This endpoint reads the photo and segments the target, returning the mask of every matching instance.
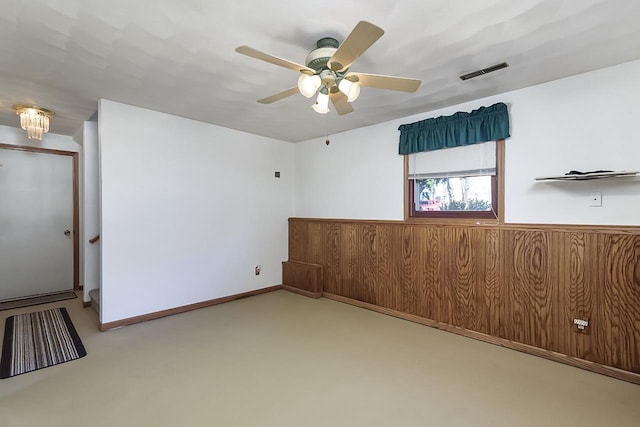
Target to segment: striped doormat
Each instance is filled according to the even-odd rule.
[[[12,316],[6,319],[0,366],[0,378],[7,378],[84,357],[87,353],[77,333],[65,308],[57,308],[48,310]]]

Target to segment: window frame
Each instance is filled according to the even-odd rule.
[[[415,211],[414,194],[414,181],[409,179],[409,155],[404,155],[404,175],[405,197],[405,221],[425,221],[448,222],[448,221],[459,222],[495,221],[498,223],[504,223],[504,155],[505,149],[504,145],[505,139],[496,140],[496,174],[491,177],[491,181],[492,201],[493,211]]]

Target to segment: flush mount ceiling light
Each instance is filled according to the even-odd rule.
[[[21,128],[27,131],[27,135],[29,139],[33,139],[42,140],[43,134],[49,132],[49,121],[55,114],[54,112],[37,106],[20,104],[17,104],[12,107],[20,117]]]
[[[421,84],[421,80],[400,77],[370,74],[348,71],[352,64],[359,57],[385,33],[382,29],[366,21],[360,21],[341,45],[335,38],[325,37],[317,41],[316,48],[308,54],[304,65],[299,64],[259,51],[248,46],[241,46],[236,48],[236,52],[301,73],[297,88],[292,88],[263,99],[257,101],[263,104],[269,104],[293,95],[299,92],[307,98],[311,98],[318,92],[316,103],[312,106],[315,111],[325,115],[328,111],[328,100],[330,99],[337,113],[341,115],[353,112],[353,108],[350,103],[358,98],[361,86],[405,92],[415,92]]]

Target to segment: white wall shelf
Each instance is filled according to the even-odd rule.
[[[576,174],[568,174],[556,176],[542,177],[536,177],[535,180],[538,181],[579,181],[599,179],[624,178],[632,177],[637,176],[640,172],[636,171],[610,171],[606,172],[595,172]]]

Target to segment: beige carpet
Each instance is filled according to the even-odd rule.
[[[640,387],[607,377],[328,300],[314,300],[281,291],[102,333],[97,330],[95,312],[82,308],[79,300],[65,301],[89,356],[76,361],[4,380],[0,386],[1,426],[209,426],[296,427],[325,426],[564,426],[637,426],[640,419]],[[0,320],[20,311],[1,312]]]

